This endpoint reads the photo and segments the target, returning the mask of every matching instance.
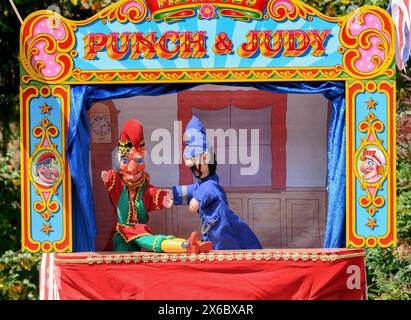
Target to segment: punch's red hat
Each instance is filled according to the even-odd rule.
[[[56,160],[56,155],[51,152],[46,152],[40,156],[37,161],[37,164],[39,164],[43,162],[48,159],[52,159]]]
[[[143,128],[142,124],[138,120],[132,119],[126,122],[123,127],[120,133],[120,139],[118,144],[119,148],[119,152],[122,154],[126,154],[130,152],[131,148],[134,147],[138,152],[145,148]]]

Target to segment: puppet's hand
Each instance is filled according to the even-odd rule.
[[[102,171],[101,173],[101,177],[104,183],[107,183],[109,178],[108,171]]]
[[[194,198],[192,198],[190,202],[189,207],[190,212],[194,213],[198,212],[199,206],[200,208],[200,203]]]
[[[166,194],[163,198],[163,206],[166,208],[171,208],[173,204],[173,197],[172,193],[168,190],[163,190],[166,191],[167,191],[167,196]]]

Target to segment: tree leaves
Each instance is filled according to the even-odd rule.
[[[10,250],[0,256],[0,300],[15,300],[26,299],[33,300],[38,298],[38,275],[41,255],[39,254],[17,253]]]

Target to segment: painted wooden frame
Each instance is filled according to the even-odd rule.
[[[68,120],[70,113],[70,86],[80,84],[109,84],[242,82],[271,81],[345,81],[346,92],[346,227],[348,247],[387,247],[396,244],[395,115],[395,100],[394,27],[389,13],[377,7],[365,6],[344,17],[330,18],[297,0],[147,0],[121,0],[84,21],[71,21],[51,11],[38,11],[27,17],[22,26],[20,44],[21,72],[20,102],[21,106],[22,230],[22,249],[32,252],[72,251],[71,198],[71,177],[65,154]],[[368,161],[377,165],[378,177],[370,180],[366,176],[367,170],[362,167]]]

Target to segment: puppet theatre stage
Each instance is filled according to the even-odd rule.
[[[120,0],[84,21],[71,21],[50,10],[37,11],[28,16],[22,25],[20,35],[21,78],[20,85],[21,124],[22,250],[35,253],[43,252],[40,276],[41,299],[194,299],[366,299],[366,281],[363,248],[396,246],[395,72],[395,28],[389,13],[378,7],[364,6],[344,17],[327,17],[299,0],[235,1],[230,5],[224,0],[201,3],[192,1],[167,4],[163,1]],[[181,130],[192,115],[199,115],[207,121],[210,110],[220,113],[217,119],[231,124],[224,129],[242,128],[244,123],[267,132],[261,144],[265,170],[253,179],[264,186],[246,185],[232,173],[238,168],[231,163],[223,177],[230,177],[230,183],[225,184],[247,222],[257,231],[266,249],[249,251],[214,251],[197,255],[140,252],[114,253],[103,248],[113,224],[95,195],[102,194],[99,170],[89,170],[96,158],[108,167],[118,137],[106,122],[123,115],[107,105],[121,99],[159,97],[174,94],[175,116],[166,119],[181,121]],[[199,93],[196,87],[205,84],[222,84],[262,92],[266,95],[321,95],[327,100],[327,122],[323,121],[323,152],[306,153],[300,148],[296,157],[287,162],[287,153],[292,151],[292,126],[287,127],[287,105],[276,98],[267,103],[260,94],[249,103],[228,89],[222,104],[200,105]],[[306,203],[287,195],[287,169],[297,162],[312,162],[322,155],[321,198],[304,198],[319,204],[315,214],[308,217]],[[177,223],[181,210],[162,216],[172,218],[165,228],[182,237],[189,223]],[[302,213],[298,224],[282,203],[299,206]],[[176,175],[173,183],[187,184],[185,171],[173,170]],[[318,231],[305,235],[300,229],[313,225]],[[290,236],[295,234],[305,239],[303,243]],[[241,126],[231,125],[244,117]],[[256,126],[257,114],[264,120]],[[309,246],[323,249],[296,249]],[[257,192],[265,194],[254,201]],[[312,145],[303,139],[303,146]],[[317,186],[291,186],[296,188]]]
[[[122,253],[43,253],[40,275],[40,299],[51,300],[81,299],[124,300],[247,300],[261,299],[268,300],[309,299],[332,300],[357,300],[366,298],[366,281],[363,249],[262,249],[264,250],[215,251],[205,254],[163,254],[144,252]]]

